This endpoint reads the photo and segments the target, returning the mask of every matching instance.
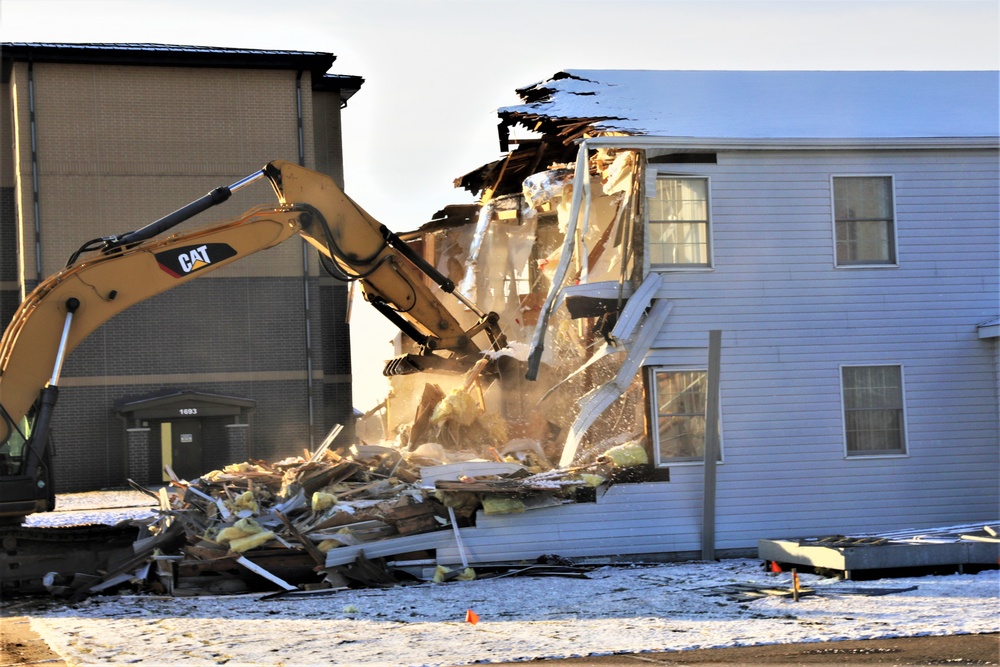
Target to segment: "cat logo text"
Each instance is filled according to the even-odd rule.
[[[237,255],[237,251],[227,244],[221,243],[211,243],[194,246],[184,246],[157,253],[155,257],[161,269],[176,278],[181,278],[201,270],[209,268],[213,265]]]

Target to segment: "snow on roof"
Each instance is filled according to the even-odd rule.
[[[517,90],[525,104],[499,109],[500,116],[523,115],[575,119],[606,119],[594,124],[597,129],[655,136],[742,139],[792,138],[807,139],[971,138],[1000,136],[998,71],[664,71],[642,70],[566,70],[548,80]]]

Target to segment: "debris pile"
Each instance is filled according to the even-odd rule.
[[[510,513],[593,498],[593,487],[646,463],[645,450],[639,442],[620,446],[587,464],[568,469],[553,469],[540,449],[523,442],[509,442],[506,447],[487,446],[491,461],[467,451],[427,442],[409,451],[405,446],[357,445],[335,450],[329,447],[339,431],[335,429],[317,451],[275,462],[252,460],[212,471],[190,482],[172,476],[172,485],[155,494],[159,507],[154,518],[140,523],[140,537],[126,554],[112,561],[107,572],[96,576],[51,577],[47,584],[51,593],[79,598],[123,585],[179,596],[273,590],[288,594],[361,586],[390,586],[405,581],[467,579],[477,576],[464,557],[459,528],[474,525],[476,512]],[[489,423],[456,392],[437,398],[426,423],[443,434],[454,430],[463,442],[475,428],[489,434]],[[461,567],[444,567],[434,559],[437,547],[457,545],[463,554]]]

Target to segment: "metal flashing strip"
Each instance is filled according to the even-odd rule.
[[[584,179],[589,180],[588,158],[589,150],[587,141],[583,141],[579,147],[575,169],[571,209],[565,236],[565,242],[551,285],[550,290],[541,309],[531,343],[528,360],[527,380],[536,380],[544,347],[544,338],[550,316],[557,303],[557,298],[562,288],[577,239],[577,228],[580,212]]]
[[[611,354],[630,351],[629,341],[641,319],[646,313],[663,280],[662,274],[650,273],[635,293],[628,299],[611,334],[611,338],[619,344],[614,345],[609,343],[603,345],[584,363],[580,367],[549,389],[539,402],[543,401],[559,387],[583,373],[596,362]],[[603,286],[613,286],[617,292],[618,283],[592,283],[584,285],[568,286],[563,293],[580,292],[580,288],[599,288]]]
[[[641,367],[646,355],[672,308],[672,302],[658,299],[653,305],[633,341],[625,346],[627,353],[626,358],[614,379],[590,392],[580,400],[581,409],[568,434],[559,463],[560,467],[568,467],[572,464],[583,436],[606,409],[625,392],[634,377]]]
[[[629,299],[610,335],[616,340],[625,340],[631,337],[639,321],[650,306],[658,291],[663,281],[663,274],[653,272],[648,274],[634,294]]]

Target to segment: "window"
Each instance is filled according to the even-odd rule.
[[[898,455],[905,454],[905,445],[902,370],[900,366],[860,366],[842,368],[842,377],[844,420],[848,456]]]
[[[649,247],[651,264],[663,266],[710,267],[709,245],[708,181],[704,178],[676,177],[661,177],[656,179],[656,195],[649,198]]]
[[[677,371],[657,370],[654,374],[654,385],[657,427],[656,438],[656,463],[699,462],[704,460],[707,392],[707,372],[703,370],[681,370]]]
[[[892,265],[896,264],[892,184],[891,176],[873,177],[833,177],[833,185],[836,251],[836,266],[867,265]]]

